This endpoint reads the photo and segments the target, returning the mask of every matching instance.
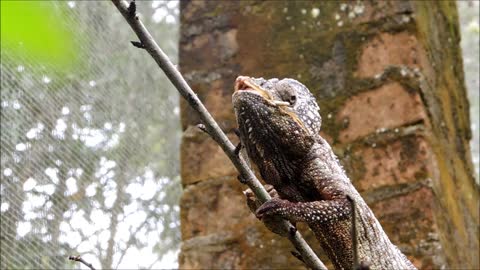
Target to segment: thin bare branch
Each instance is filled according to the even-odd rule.
[[[143,48],[149,53],[183,97],[197,113],[205,126],[207,132],[220,146],[227,155],[240,174],[240,178],[245,180],[247,184],[261,202],[265,202],[271,198],[263,186],[256,177],[243,158],[235,153],[235,147],[221,129],[193,91],[180,73],[154,40],[139,18],[132,10],[136,10],[135,2],[128,3],[123,0],[111,0],[126,20],[136,34]],[[288,237],[300,254],[303,260],[307,266],[313,269],[327,269],[298,231]],[[288,221],[282,222],[286,230],[292,226]]]
[[[84,260],[78,255],[76,256],[69,256],[69,260],[76,261],[81,263],[88,267],[92,270],[96,270],[95,269],[92,265],[92,264],[89,263]]]

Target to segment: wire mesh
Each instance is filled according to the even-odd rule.
[[[180,136],[178,95],[150,57],[129,44],[129,40],[135,40],[134,35],[121,16],[109,1],[51,1],[46,3],[60,19],[55,21],[72,30],[76,46],[72,52],[81,56],[80,64],[70,72],[58,71],[48,62],[40,62],[27,51],[20,56],[10,53],[11,48],[2,46],[1,57],[1,134],[0,138],[1,156],[1,240],[0,265],[2,269],[53,269],[80,268],[79,263],[68,262],[68,255],[80,255],[95,266],[106,269],[119,268],[165,268],[159,263],[166,252],[177,249],[180,237],[178,200],[181,189],[179,182],[179,140]],[[176,62],[178,33],[178,1],[141,2],[138,6],[142,18],[167,54]],[[140,260],[135,255],[146,250],[152,255]]]

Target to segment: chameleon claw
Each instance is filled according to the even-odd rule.
[[[264,216],[269,215],[276,214],[274,213],[278,210],[282,203],[282,200],[277,198],[273,198],[266,202],[258,208],[255,214],[257,218],[262,219]]]

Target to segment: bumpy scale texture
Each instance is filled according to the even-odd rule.
[[[274,187],[276,197],[256,209],[256,216],[264,220],[280,217],[295,222],[306,222],[314,233],[336,269],[353,269],[353,248],[351,231],[352,225],[352,210],[347,195],[355,201],[358,251],[359,261],[370,266],[370,269],[416,269],[413,265],[389,239],[370,209],[351,183],[329,145],[319,134],[321,123],[319,108],[314,97],[304,85],[293,79],[266,79],[241,76],[236,79],[233,102],[239,128],[241,141],[251,161],[256,164],[264,181]]]

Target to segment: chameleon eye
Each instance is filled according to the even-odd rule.
[[[290,105],[294,105],[296,101],[296,95],[291,95],[289,98],[288,103],[289,101]]]

